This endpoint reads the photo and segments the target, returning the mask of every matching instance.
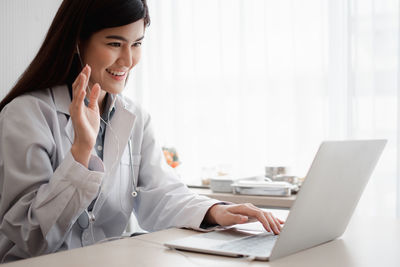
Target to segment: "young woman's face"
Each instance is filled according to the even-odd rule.
[[[84,64],[88,64],[91,68],[90,86],[92,86],[96,83],[100,84],[102,90],[114,94],[119,94],[124,88],[128,73],[139,61],[141,54],[141,46],[144,36],[144,22],[143,19],[133,23],[119,27],[107,28],[93,34],[88,41],[82,43],[82,59]]]

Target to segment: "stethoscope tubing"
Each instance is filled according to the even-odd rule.
[[[131,194],[133,197],[137,197],[138,193],[138,191],[136,185],[134,170],[133,165],[132,147],[132,142],[130,138],[129,138],[128,142],[129,150],[130,166],[130,170],[132,177],[132,186],[133,190]]]

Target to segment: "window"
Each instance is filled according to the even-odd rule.
[[[154,0],[149,3],[152,22],[146,33],[141,63],[131,75],[126,94],[144,106],[151,113],[161,145],[176,147],[183,163],[179,168],[185,183],[198,183],[204,168],[214,167],[245,175],[262,174],[265,165],[289,165],[292,174],[305,176],[319,145],[322,140],[385,138],[389,141],[361,201],[358,212],[371,215],[396,216],[397,166],[399,159],[398,84],[398,2],[393,0],[305,0],[301,1],[291,0]]]

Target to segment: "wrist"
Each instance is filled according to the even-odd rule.
[[[218,224],[216,220],[217,216],[216,215],[220,207],[221,203],[217,203],[213,205],[208,209],[208,210],[206,214],[204,219],[206,223],[214,225],[214,224]]]
[[[83,148],[80,146],[76,144],[74,144],[71,146],[71,150],[70,150],[72,155],[75,160],[87,168],[88,168],[90,156],[91,154],[91,150]]]

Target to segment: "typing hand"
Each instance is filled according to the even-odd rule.
[[[246,204],[220,205],[216,204],[209,209],[205,217],[206,221],[211,224],[218,224],[222,226],[226,226],[245,223],[252,221],[256,219],[261,222],[263,226],[268,232],[272,232],[275,234],[279,234],[281,229],[281,225],[285,222],[277,218],[270,212],[263,211],[250,203]]]

